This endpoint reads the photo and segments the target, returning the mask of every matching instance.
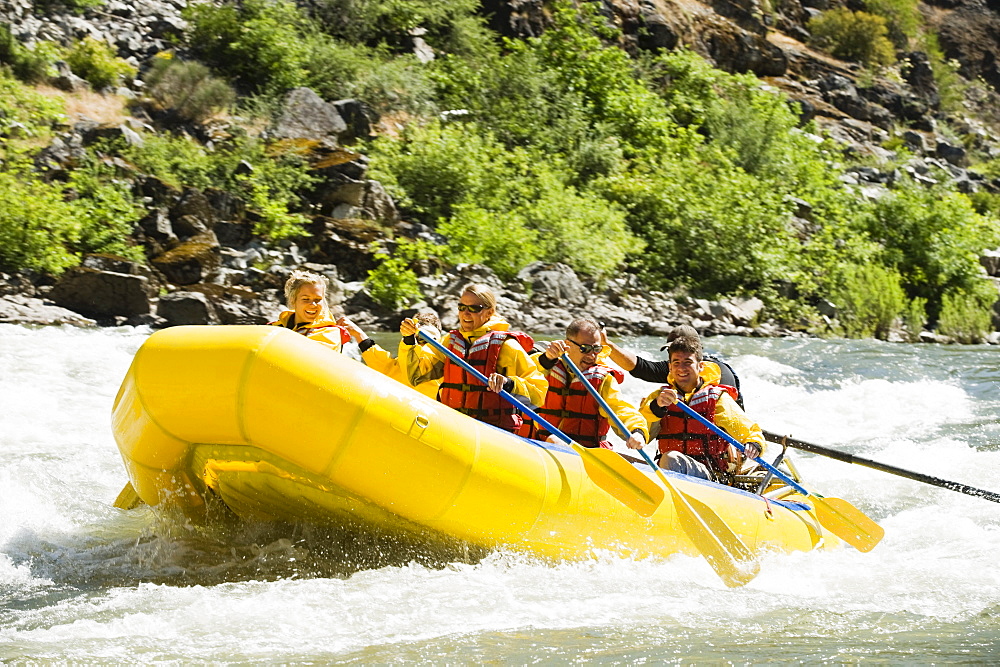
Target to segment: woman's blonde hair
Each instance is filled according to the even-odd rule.
[[[495,311],[497,302],[497,298],[492,289],[487,285],[480,283],[469,283],[463,289],[461,294],[469,293],[477,297],[489,309]]]
[[[311,284],[321,288],[324,295],[324,308],[328,308],[326,297],[328,290],[328,279],[322,275],[302,270],[294,270],[284,285],[284,293],[287,307],[294,310],[295,304],[298,293],[302,286]]]

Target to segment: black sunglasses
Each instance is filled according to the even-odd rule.
[[[479,313],[488,306],[484,305],[472,305],[459,303],[457,307],[458,311],[462,312],[463,311],[473,313]]]
[[[566,339],[568,340],[579,348],[582,354],[588,354],[600,352],[603,349],[604,345],[599,343],[595,344],[581,344],[571,339]]]

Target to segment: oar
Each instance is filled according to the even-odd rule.
[[[585,470],[592,481],[609,494],[643,516],[651,516],[664,498],[663,488],[611,450],[590,450],[579,445],[505,390],[500,390],[500,396],[533,419],[537,423],[574,449],[582,457]],[[480,381],[483,385],[488,385],[488,378],[463,359],[423,331],[418,331],[419,336]]]
[[[1000,493],[981,489],[961,483],[949,481],[928,475],[907,470],[851,454],[783,436],[767,431],[762,431],[767,440],[825,456],[848,463],[856,464],[903,477],[954,491],[1000,503]]]
[[[757,456],[754,460],[801,494],[811,497],[814,502],[818,521],[828,530],[861,551],[868,552],[884,537],[884,529],[848,502],[838,498],[824,498],[808,491],[789,477],[761,458]],[[719,436],[745,453],[745,447],[723,430],[697,413],[681,400],[675,404],[687,414],[700,422]]]
[[[733,587],[745,585],[759,573],[759,564],[753,553],[722,519],[710,507],[700,502],[697,509],[684,493],[677,488],[653,461],[642,448],[638,451],[672,495],[679,522],[685,532],[713,568],[728,586]],[[564,364],[570,369],[613,422],[624,438],[629,438],[629,430],[596,389],[585,377],[565,352],[561,357]]]

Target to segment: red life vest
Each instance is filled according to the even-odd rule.
[[[497,393],[489,391],[480,381],[449,359],[445,361],[444,374],[438,397],[439,401],[463,413],[514,433],[524,421],[511,405]],[[453,330],[448,334],[443,342],[448,349],[460,356],[486,377],[497,371],[503,374],[505,369],[497,369],[497,361],[505,341],[514,338],[526,352],[531,350],[534,344],[532,337],[520,332],[491,331],[477,339],[470,344],[459,331]]]
[[[557,361],[548,374],[549,387],[545,399],[544,405],[537,411],[561,431],[578,443],[587,447],[600,447],[610,429],[609,420],[601,414],[599,405],[575,375],[565,367],[561,361]],[[581,371],[588,382],[599,392],[608,373],[612,374],[619,384],[624,380],[623,372],[599,364]]]
[[[729,444],[697,420],[689,416],[674,404],[668,407],[664,416],[660,421],[660,431],[657,437],[660,452],[678,451],[699,460],[707,465],[717,477],[729,475]],[[735,399],[736,388],[725,385],[713,385],[701,386],[691,397],[687,405],[711,423],[715,424],[715,408],[721,394],[725,392]]]

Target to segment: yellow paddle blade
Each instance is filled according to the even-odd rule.
[[[135,488],[128,481],[117,497],[113,504],[114,507],[125,510],[130,510],[144,503],[134,489]]]
[[[624,504],[643,516],[651,516],[664,498],[664,490],[650,478],[635,468],[618,454],[611,450],[600,448],[586,448],[576,443],[572,443],[572,447],[581,455],[585,471],[593,482]]]
[[[702,555],[727,586],[732,588],[745,585],[757,576],[760,566],[754,554],[713,509],[699,500],[684,493],[672,484],[663,473],[658,470],[658,475],[671,491],[680,525]]]
[[[822,498],[815,495],[810,495],[814,502],[818,521],[825,528],[862,552],[867,552],[873,549],[884,536],[884,529],[847,501],[839,498]]]

